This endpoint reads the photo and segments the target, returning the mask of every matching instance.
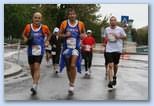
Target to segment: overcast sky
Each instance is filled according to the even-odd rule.
[[[101,4],[101,8],[99,14],[103,15],[101,16],[103,17],[107,15],[111,14],[117,17],[118,21],[121,21],[121,16],[124,15],[129,16],[129,19],[134,19],[133,26],[133,27],[138,28],[148,25],[148,4]]]

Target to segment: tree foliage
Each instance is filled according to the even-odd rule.
[[[67,19],[67,11],[69,8],[73,8],[75,9],[79,20],[83,21],[85,23],[86,29],[91,29],[93,32],[93,34],[97,42],[101,42],[101,29],[102,27],[105,28],[110,25],[109,24],[108,21],[110,16],[105,16],[101,21],[100,18],[103,18],[98,15],[95,14],[100,10],[100,5],[98,4],[5,4],[4,7],[4,37],[5,39],[11,36],[14,38],[21,38],[21,35],[24,29],[26,24],[31,23],[33,13],[38,11],[42,13],[43,15],[43,23],[49,26],[51,33],[54,27],[59,27],[61,22],[66,19]],[[137,29],[132,28],[132,33],[133,41],[136,41],[138,45],[148,44],[148,27],[143,27],[145,28]],[[119,21],[118,23],[121,27],[121,23]]]
[[[32,16],[34,12],[38,11],[42,13],[43,15],[43,23],[47,25],[48,25],[51,30],[52,31],[54,27],[59,27],[61,22],[65,19],[67,19],[67,15],[66,13],[69,8],[73,8],[75,9],[79,20],[83,21],[85,23],[86,29],[90,29],[94,31],[93,32],[96,38],[99,39],[100,35],[100,24],[98,24],[99,18],[100,17],[95,14],[100,8],[100,6],[96,4],[6,4],[4,7],[4,32],[5,38],[8,38],[11,34],[13,37],[14,38],[20,38],[25,26],[27,23],[31,23]]]
[[[145,27],[144,27],[137,29],[137,41],[138,45],[148,45],[148,26],[147,26]]]

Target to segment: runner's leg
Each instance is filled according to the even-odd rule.
[[[74,55],[71,56],[71,59],[70,63],[71,61],[70,67],[70,71],[69,69],[71,79],[70,80],[70,86],[74,86],[74,84],[76,77],[76,63],[78,56]]]
[[[90,74],[91,72],[91,68],[93,55],[91,51],[89,54],[89,65],[88,66]]]
[[[40,63],[36,62],[34,64],[34,79],[33,84],[38,84],[38,82],[40,78]]]

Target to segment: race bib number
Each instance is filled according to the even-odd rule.
[[[66,42],[67,44],[68,49],[69,48],[74,48],[72,49],[76,48],[76,39],[74,38],[68,38]]]
[[[91,46],[89,45],[85,45],[85,51],[91,51]]]
[[[116,42],[116,39],[114,35],[110,34],[108,36],[109,41],[112,42]]]
[[[32,48],[32,55],[37,56],[41,55],[41,46],[39,45],[33,45]]]
[[[56,52],[54,51],[51,52],[52,55],[56,55]]]

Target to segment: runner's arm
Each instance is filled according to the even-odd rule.
[[[45,46],[48,46],[49,44],[49,42],[51,38],[52,34],[49,29],[48,26],[44,25],[43,24],[42,29],[44,34],[46,38],[45,41]]]
[[[27,35],[26,37],[23,31],[22,36],[25,44],[28,40]]]
[[[28,42],[28,38],[30,31],[30,24],[27,24],[22,34],[22,37],[24,41],[24,43],[27,43]]]
[[[81,39],[85,37],[86,35],[86,31],[85,26],[83,22],[79,21],[79,25],[80,33],[81,33],[80,36]]]
[[[125,40],[127,39],[126,33],[125,33],[124,29],[121,28],[120,35],[121,36],[116,36],[115,34],[116,39],[120,39]]]
[[[62,22],[60,26],[60,31],[59,36],[62,38],[66,37],[65,36],[64,31],[66,27],[67,22],[66,21],[66,20]]]

